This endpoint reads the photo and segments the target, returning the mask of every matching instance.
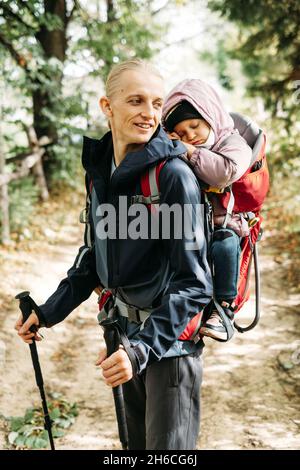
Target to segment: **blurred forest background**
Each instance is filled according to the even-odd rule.
[[[82,136],[99,137],[108,129],[98,106],[99,97],[103,94],[105,78],[112,65],[127,58],[138,57],[149,59],[161,70],[165,78],[167,91],[179,81],[188,77],[201,78],[216,87],[230,110],[247,114],[263,128],[267,136],[267,154],[271,178],[271,188],[263,213],[265,220],[263,250],[273,260],[267,269],[282,274],[270,295],[276,301],[285,291],[295,295],[300,292],[300,204],[299,185],[300,167],[299,152],[300,109],[300,1],[294,0],[0,0],[0,298],[0,317],[4,321],[6,311],[17,311],[13,295],[22,286],[29,288],[39,282],[38,274],[31,268],[34,257],[45,255],[38,263],[47,263],[55,253],[70,253],[69,236],[74,246],[78,246],[78,215],[84,204],[84,176],[80,161]],[[44,264],[39,287],[40,303],[51,293],[46,288],[55,288],[61,275],[59,259],[53,269]],[[64,350],[64,356],[72,360],[72,352]],[[22,278],[25,269],[28,275],[26,282]],[[49,284],[45,276],[49,267]]]
[[[82,175],[79,155],[83,134],[98,136],[105,131],[105,123],[97,104],[103,90],[103,81],[113,64],[134,56],[150,59],[165,73],[167,90],[182,78],[190,76],[203,78],[216,86],[225,98],[231,111],[244,112],[256,120],[268,134],[268,159],[272,177],[272,201],[267,209],[276,215],[276,237],[282,239],[283,246],[297,250],[299,239],[299,219],[296,210],[299,200],[297,180],[300,170],[299,157],[300,45],[299,28],[300,6],[297,0],[271,1],[245,0],[89,0],[0,0],[0,158],[1,242],[5,243],[31,237],[30,222],[37,204],[48,199],[58,191],[82,189]]]

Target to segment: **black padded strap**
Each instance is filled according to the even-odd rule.
[[[221,318],[226,330],[227,334],[227,338],[228,339],[224,340],[219,339],[219,341],[224,342],[229,341],[232,337],[234,333],[234,329],[229,317],[227,315],[224,311],[224,310],[215,297],[214,295],[213,298],[214,304]]]
[[[135,354],[132,349],[129,341],[127,336],[119,324],[117,324],[118,332],[119,332],[120,342],[123,346],[130,360],[132,367],[134,376],[137,375],[138,369],[137,360]]]

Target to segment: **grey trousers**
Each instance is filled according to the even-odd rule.
[[[123,389],[129,438],[129,449],[134,450],[144,449],[151,450],[191,450],[195,449],[200,427],[200,390],[202,379],[202,360],[200,351],[186,356],[167,358],[152,364],[141,374],[123,385]]]

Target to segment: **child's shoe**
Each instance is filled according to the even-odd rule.
[[[223,321],[217,309],[214,308],[210,316],[206,322],[202,325],[199,331],[200,335],[207,336],[217,340],[226,341],[227,339],[227,331]],[[224,313],[228,316],[233,325],[233,317],[234,317],[233,313],[234,309],[233,305],[225,301],[220,302],[220,304],[223,309]]]

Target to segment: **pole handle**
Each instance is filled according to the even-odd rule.
[[[18,300],[19,300],[19,305],[23,318],[23,322],[25,322],[29,317],[33,310],[36,314],[34,306],[35,305],[31,297],[30,296],[30,292],[28,291],[23,291],[21,292],[14,297]],[[32,325],[29,330],[34,333],[37,332],[38,329],[36,325]]]

